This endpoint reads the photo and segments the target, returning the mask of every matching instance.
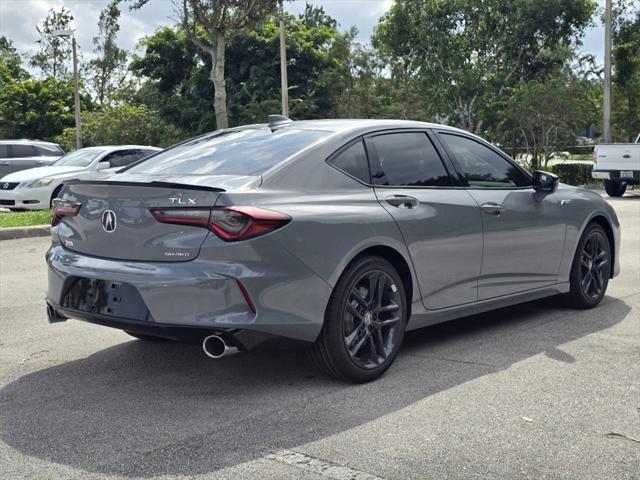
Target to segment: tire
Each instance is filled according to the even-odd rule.
[[[365,383],[376,379],[388,369],[395,359],[403,340],[407,321],[407,299],[403,282],[396,269],[386,260],[380,257],[368,256],[358,259],[349,265],[338,281],[329,300],[322,330],[311,350],[311,357],[320,370],[340,380],[356,383]],[[346,344],[350,345],[350,353]],[[375,291],[383,294],[370,293]]]
[[[159,343],[168,342],[172,342],[173,340],[167,338],[150,335],[140,334],[134,332],[126,331],[124,332],[135,338],[140,340]]]
[[[56,187],[56,189],[54,190],[50,199],[50,208],[54,207],[53,206],[53,201],[58,195],[62,189],[63,187],[63,185],[59,185],[61,186]]]
[[[619,197],[623,196],[626,190],[627,186],[626,182],[621,181],[617,180],[604,180],[604,186],[606,191],[609,196],[614,197]]]
[[[597,306],[605,295],[611,273],[612,263],[611,248],[605,231],[600,225],[593,223],[588,225],[582,235],[575,252],[570,275],[570,291],[566,296],[569,305],[575,308],[588,309]]]

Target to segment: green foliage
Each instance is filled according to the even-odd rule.
[[[38,211],[14,212],[9,213],[7,212],[0,212],[0,228],[18,227],[42,225],[50,224],[51,220],[51,210],[40,210]]]
[[[145,106],[131,105],[124,105],[113,107],[108,107],[97,111],[82,113],[82,144],[86,146],[129,144],[136,144],[166,147],[184,138],[184,133],[176,128],[168,126]],[[75,149],[75,128],[66,128],[55,140],[68,151]]]
[[[592,165],[590,164],[568,163],[564,163],[560,164],[552,165],[551,171],[557,175],[558,175],[560,181],[567,184],[576,186],[579,185],[588,185],[598,183],[591,177]]]
[[[613,96],[614,100],[613,117],[613,132],[616,140],[624,142],[632,142],[640,131],[640,11],[637,11],[635,18],[625,18],[620,21],[618,27],[614,33],[614,65],[615,71]]]
[[[37,31],[40,37],[36,42],[39,46],[38,52],[30,58],[30,66],[40,69],[43,75],[52,77],[55,79],[61,79],[68,76],[68,63],[72,56],[71,38],[67,37],[52,36],[52,33],[57,30],[69,30],[74,17],[69,10],[62,6],[60,10],[50,9],[48,14],[41,24],[36,26]]]
[[[121,12],[113,1],[100,14],[98,25],[100,34],[92,39],[95,47],[94,52],[97,56],[89,62],[87,72],[90,85],[95,93],[97,102],[101,105],[110,105],[117,95],[118,91],[125,86],[127,78],[127,52],[117,46],[116,39],[119,28],[118,20]]]

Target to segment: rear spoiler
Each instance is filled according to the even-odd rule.
[[[144,182],[122,181],[98,180],[85,180],[75,179],[63,183],[65,186],[76,185],[113,185],[132,186],[151,187],[180,188],[184,188],[192,190],[198,190],[214,192],[225,192],[226,190],[221,188],[208,186],[188,184],[189,183],[165,182],[158,181]]]

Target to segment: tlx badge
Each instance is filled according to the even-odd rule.
[[[169,200],[171,204],[184,205],[196,205],[196,203],[195,199],[191,198],[174,197],[170,197]]]

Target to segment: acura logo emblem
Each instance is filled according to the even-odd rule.
[[[2,187],[4,189],[8,189],[9,185],[9,183],[4,183]]]
[[[111,233],[115,231],[116,227],[116,217],[115,213],[111,210],[105,210],[102,215],[102,226],[105,232]]]

